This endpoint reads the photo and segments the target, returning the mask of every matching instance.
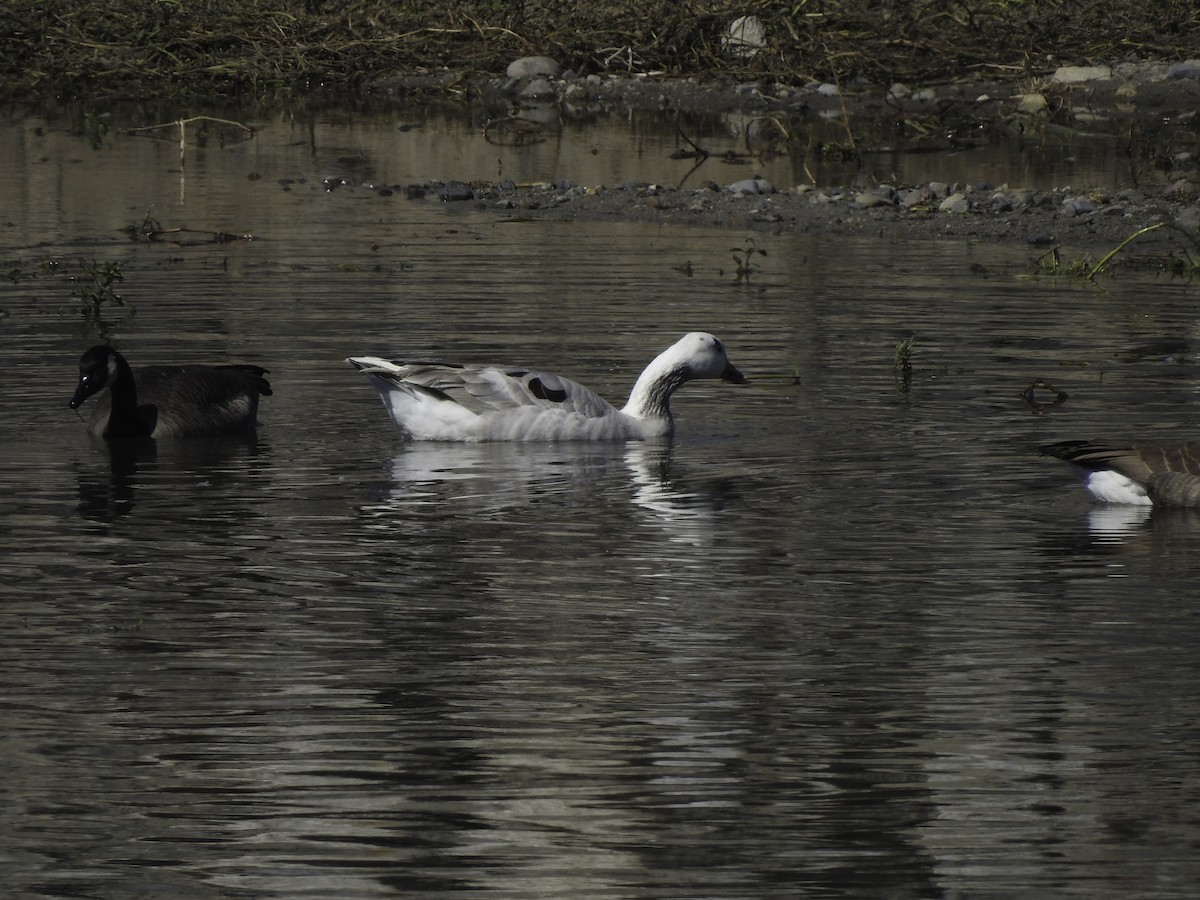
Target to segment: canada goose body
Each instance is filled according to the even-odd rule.
[[[346,360],[368,376],[395,422],[409,440],[468,441],[635,440],[670,435],[674,429],[668,400],[676,389],[689,380],[704,378],[744,384],[747,380],[728,360],[721,342],[708,333],[690,332],[652,361],[635,383],[626,405],[620,410],[575,381],[544,371],[515,367],[396,361],[374,357],[352,357]]]
[[[1179,506],[1200,506],[1200,440],[1168,444],[1122,444],[1075,440],[1061,442],[1041,447],[1039,452],[1069,462],[1092,496],[1102,502],[1142,505]]]
[[[89,421],[89,431],[106,439],[189,437],[210,436],[245,431],[256,427],[259,397],[272,393],[263,368],[250,365],[209,366],[153,366],[132,370],[122,355],[111,347],[99,344],[85,352],[80,359],[80,380],[69,405],[76,410],[91,396],[105,392],[98,400]]]

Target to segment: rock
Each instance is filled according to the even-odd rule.
[[[520,79],[536,77],[558,77],[561,72],[561,67],[554,59],[544,56],[530,56],[517,59],[508,65],[506,72],[507,77],[511,79]]]
[[[1178,201],[1189,202],[1194,202],[1200,194],[1200,186],[1186,178],[1180,178],[1162,190],[1161,195]]]
[[[727,190],[734,193],[753,194],[768,194],[777,192],[777,188],[770,182],[765,179],[756,177],[754,178],[741,180],[727,186]]]
[[[1039,93],[1029,93],[1017,95],[1017,111],[1022,114],[1027,115],[1038,115],[1044,112],[1048,107],[1048,102],[1043,94]]]
[[[1097,206],[1093,202],[1086,198],[1080,197],[1069,197],[1063,201],[1061,209],[1065,216],[1075,216],[1086,215],[1095,212]]]
[[[856,194],[853,203],[862,208],[872,208],[889,203],[886,199],[876,194],[867,192]]]
[[[1062,66],[1057,69],[1052,77],[1055,82],[1062,84],[1074,84],[1097,80],[1112,79],[1113,71],[1109,66]]]
[[[521,89],[519,96],[525,99],[536,99],[554,96],[556,92],[554,85],[547,79],[542,77],[534,77]]]
[[[723,48],[733,56],[742,57],[752,57],[765,47],[767,34],[765,25],[757,16],[749,15],[734,19],[723,39]]]
[[[1190,232],[1194,234],[1200,231],[1200,209],[1193,207],[1189,207],[1182,210],[1175,220],[1175,224],[1186,231]]]
[[[465,201],[474,199],[474,192],[467,186],[459,182],[448,182],[439,189],[438,194],[438,198],[444,202]]]
[[[1167,71],[1167,77],[1170,79],[1181,79],[1200,80],[1200,59],[1190,59],[1182,62],[1175,63],[1170,66]]]
[[[909,191],[903,195],[900,202],[903,207],[907,208],[911,208],[932,202],[936,197],[935,193],[929,186],[919,186]]]
[[[816,89],[817,93],[822,96],[838,96],[840,93],[839,89],[836,84],[828,83],[821,83]]]
[[[960,214],[968,212],[971,207],[970,201],[963,193],[955,193],[946,198],[939,206],[939,211]]]

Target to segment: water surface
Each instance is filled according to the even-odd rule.
[[[332,122],[321,142],[295,142],[288,129],[178,159],[178,148],[139,138],[84,139],[7,123],[4,178],[26,186],[5,212],[4,379],[0,441],[0,585],[7,659],[1,670],[3,879],[12,896],[365,897],[404,895],[518,897],[1191,897],[1200,874],[1197,754],[1200,526],[1192,512],[1093,510],[1062,464],[1036,457],[1037,444],[1067,437],[1181,434],[1196,417],[1195,286],[1143,273],[1118,273],[1099,290],[1029,276],[1034,249],[762,235],[750,281],[735,281],[729,257],[743,235],[614,223],[527,222],[359,191],[325,191],[321,145],[354,146],[379,123]],[[690,384],[677,396],[675,440],[641,445],[404,445],[366,382],[341,360],[352,353],[397,353],[549,366],[619,401],[643,364],[684,330],[716,332],[751,385]],[[103,332],[134,361],[256,361],[272,371],[256,440],[170,443],[133,458],[94,445],[68,407],[79,353]],[[134,313],[114,307],[91,326],[77,312],[78,279],[93,260],[119,261]],[[119,232],[150,210],[166,226],[254,233],[254,241],[134,243]],[[1070,392],[1066,403],[1034,410],[1018,393],[1039,376]],[[919,352],[907,386],[892,366],[896,341],[913,334]],[[38,140],[77,141],[70,153],[37,153]]]

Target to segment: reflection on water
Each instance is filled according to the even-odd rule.
[[[134,507],[139,484],[152,482],[159,473],[195,472],[202,483],[210,486],[217,480],[244,477],[246,460],[258,455],[260,447],[256,433],[157,442],[151,439],[110,442],[89,433],[88,437],[97,455],[80,467],[78,512],[85,517],[104,521],[130,514]]]
[[[1071,477],[1035,451],[1052,440],[1180,429],[1197,417],[1195,287],[1129,271],[1095,291],[1032,278],[1021,248],[756,235],[767,255],[749,284],[727,277],[730,235],[613,224],[497,222],[474,211],[317,188],[327,160],[395,133],[349,116],[292,148],[288,131],[196,154],[179,195],[178,149],[121,140],[19,158],[24,210],[1,235],[16,263],[5,290],[0,447],[0,609],[6,629],[0,692],[4,885],[13,896],[347,897],[459,895],[646,898],[891,896],[1191,897],[1199,877],[1200,765],[1192,748],[1198,705],[1195,515],[1191,511],[1092,509]],[[679,428],[673,442],[623,445],[404,444],[342,359],[361,351],[537,362],[617,397],[665,340],[696,327],[720,333],[753,381],[742,390],[691,384],[672,401]],[[147,360],[262,359],[275,390],[255,440],[164,441],[128,450],[94,443],[64,405],[87,334],[75,308],[71,259],[120,258],[135,312],[109,324],[113,342]],[[246,222],[261,240],[170,247],[112,237],[149,207],[199,228]],[[1049,371],[1068,399],[1032,413],[1020,391]],[[893,374],[895,344],[913,334],[921,350],[902,391]],[[292,190],[247,174],[288,171]],[[445,134],[399,132],[433,146]]]

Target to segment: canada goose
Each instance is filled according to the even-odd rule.
[[[740,384],[748,381],[728,360],[722,343],[708,333],[690,332],[652,361],[639,377],[624,408],[619,410],[580,384],[549,372],[520,368],[393,361],[375,357],[351,357],[347,361],[369,376],[389,413],[408,439],[417,440],[483,441],[568,440],[631,440],[667,436],[674,430],[668,402],[673,392],[688,380],[710,378]]]
[[[1200,441],[1165,444],[1138,444],[1104,443],[1081,440],[1072,440],[1039,447],[1041,454],[1052,456],[1070,463],[1094,498],[1104,502],[1143,505],[1178,506],[1200,506]]]
[[[108,389],[108,395],[97,402],[88,424],[89,431],[108,440],[143,437],[159,438],[208,436],[244,431],[255,427],[259,396],[273,393],[264,376],[268,370],[252,365],[207,366],[148,366],[134,372],[120,353],[105,344],[88,349],[79,360],[80,380],[69,406],[76,410],[91,396]]]

